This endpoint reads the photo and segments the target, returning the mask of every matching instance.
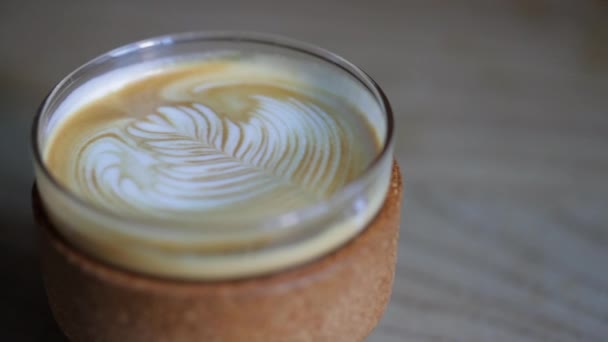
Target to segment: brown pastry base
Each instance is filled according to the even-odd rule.
[[[42,242],[42,255],[45,286],[54,316],[65,333],[71,340],[81,342],[174,342],[219,341],[228,342],[319,341],[344,342],[363,341],[376,325],[385,310],[392,288],[396,259],[402,191],[402,182],[398,166],[394,163],[391,186],[384,206],[365,231],[344,246],[330,254],[312,262],[273,275],[233,281],[209,282],[185,282],[154,278],[118,269],[85,255],[64,241],[48,223],[35,190],[33,196],[36,215],[44,231]]]

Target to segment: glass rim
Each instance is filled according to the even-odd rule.
[[[109,218],[132,224],[135,227],[144,225],[148,234],[155,228],[162,228],[170,225],[173,231],[198,235],[213,235],[217,233],[205,230],[180,230],[180,223],[176,224],[175,220],[160,220],[156,218],[140,218],[124,215],[92,203],[81,197],[59,182],[46,165],[43,158],[39,138],[39,130],[42,117],[47,111],[52,99],[68,84],[81,73],[98,64],[113,58],[148,49],[194,42],[240,42],[273,47],[298,52],[330,64],[349,74],[367,90],[378,104],[386,120],[386,135],[379,151],[363,172],[327,197],[307,206],[291,210],[269,217],[265,217],[254,222],[248,222],[243,228],[249,233],[288,229],[295,222],[306,221],[324,214],[329,208],[357,194],[365,184],[365,181],[389,154],[393,143],[394,121],[393,112],[387,97],[378,84],[363,70],[342,57],[330,51],[312,44],[275,34],[244,31],[192,31],[152,37],[126,44],[98,55],[79,66],[56,83],[42,101],[33,120],[30,135],[30,141],[34,162],[43,174],[60,193],[86,209]],[[208,223],[221,226],[221,222],[200,221],[201,225]],[[229,234],[238,233],[240,229],[231,229]]]

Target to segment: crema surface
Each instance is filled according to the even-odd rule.
[[[364,114],[345,98],[332,92],[322,79],[298,77],[303,73],[276,67],[270,61],[245,61],[225,59],[210,59],[196,62],[186,62],[163,67],[132,82],[121,80],[120,85],[58,116],[43,154],[47,167],[59,182],[80,197],[94,205],[124,216],[184,220],[215,220],[228,221],[257,219],[304,207],[323,200],[364,172],[379,152],[381,143]],[[120,81],[116,77],[106,82]]]

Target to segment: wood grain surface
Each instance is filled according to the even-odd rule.
[[[347,57],[370,73],[386,91],[393,104],[397,123],[397,153],[405,178],[405,201],[397,276],[391,305],[369,342],[430,341],[608,341],[608,1],[472,1],[246,1],[21,1],[5,0],[0,3],[0,177],[0,254],[0,341],[64,341],[50,317],[38,273],[33,223],[29,203],[29,190],[33,178],[28,153],[29,124],[43,96],[57,80],[83,62],[115,46],[149,36],[187,30],[231,29],[272,32],[315,43]]]

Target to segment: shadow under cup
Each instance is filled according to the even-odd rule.
[[[45,285],[53,313],[66,335],[76,341],[359,341],[365,338],[381,317],[389,297],[394,273],[402,191],[400,173],[392,158],[393,138],[392,114],[386,97],[372,79],[354,65],[325,50],[283,38],[253,34],[217,33],[187,33],[156,38],[131,44],[106,53],[82,66],[59,83],[44,101],[34,123],[32,134],[36,176],[33,198],[38,220],[44,231],[42,254]],[[134,68],[156,61],[227,53],[277,55],[285,60],[307,66],[309,77],[323,77],[325,86],[366,111],[373,128],[383,141],[380,151],[363,173],[326,199],[303,208],[247,222],[200,222],[200,230],[170,221],[133,219],[90,204],[62,185],[44,165],[44,150],[57,119],[55,115],[68,100],[98,77],[125,68]],[[201,243],[196,253],[180,249],[180,244],[192,245],[193,241]],[[173,245],[171,253],[157,246]],[[229,249],[213,248],[219,245],[231,245]]]

